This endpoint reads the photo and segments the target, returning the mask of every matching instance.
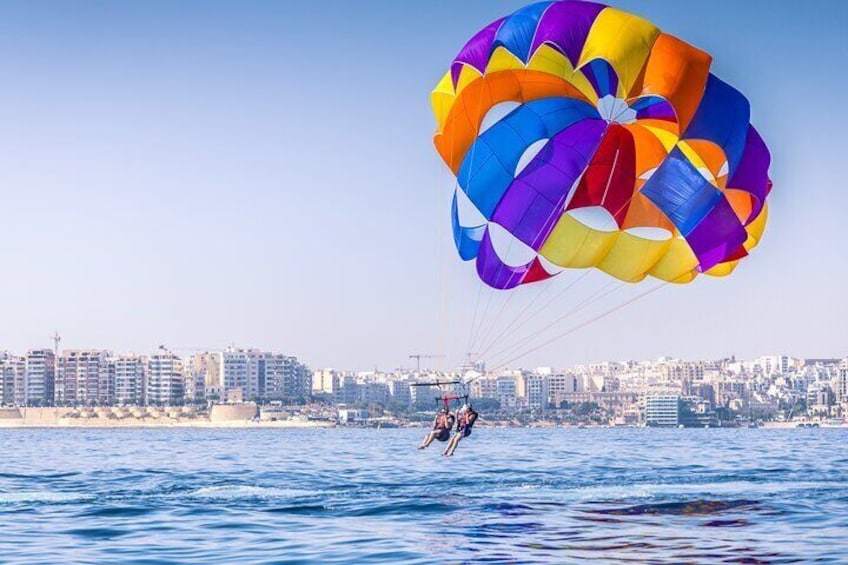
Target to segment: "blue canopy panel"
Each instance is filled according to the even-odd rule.
[[[699,261],[699,269],[705,271],[724,261],[743,244],[747,236],[745,230],[722,192],[704,178],[676,147],[642,189],[641,193],[648,197],[669,219],[686,239]]]
[[[686,158],[679,148],[675,148],[642,188],[641,193],[650,199],[668,218],[684,236],[688,235],[716,204],[723,197],[722,193],[703,176]]]
[[[618,75],[610,63],[603,59],[598,58],[591,61],[580,69],[592,85],[599,99],[609,95],[616,96],[618,91],[619,81]]]
[[[482,239],[486,229],[486,225],[472,226],[462,226],[460,220],[458,208],[457,195],[455,194],[453,199],[452,208],[452,224],[454,240],[457,250],[462,260],[468,261],[477,257]]]
[[[492,48],[492,52],[501,45],[526,64],[529,60],[532,45],[540,19],[544,13],[554,2],[546,1],[527,6],[507,17],[497,32]]]
[[[587,103],[569,98],[546,98],[523,104],[487,130],[476,140],[463,159],[457,178],[459,184],[471,201],[487,220],[491,219],[494,212],[515,177],[516,169],[524,153],[537,141],[554,137],[557,133],[582,120],[589,118],[600,119],[597,110]]]
[[[750,106],[748,100],[738,91],[710,73],[707,82],[704,95],[696,113],[683,135],[681,139],[701,139],[710,141],[721,147],[727,156],[730,176],[734,174],[742,158],[746,145],[750,116]]]

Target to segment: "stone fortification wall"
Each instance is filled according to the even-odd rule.
[[[23,419],[20,409],[15,407],[16,408],[0,408],[0,420],[10,420],[10,421]]]
[[[244,421],[254,419],[258,414],[258,406],[254,403],[247,403],[243,404],[221,405],[214,405],[211,410],[210,415],[210,421],[214,423],[218,422],[237,421]]]

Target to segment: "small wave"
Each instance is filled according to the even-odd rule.
[[[743,480],[725,481],[718,480],[713,482],[679,483],[635,483],[627,485],[592,486],[559,486],[547,484],[540,484],[534,489],[524,484],[499,489],[499,495],[525,498],[528,490],[539,490],[545,493],[555,492],[569,500],[588,503],[598,501],[620,501],[636,499],[649,499],[657,497],[689,495],[716,496],[761,497],[777,492],[823,490],[841,489],[843,485],[836,481],[747,481]],[[487,491],[468,495],[483,497],[488,496]]]
[[[182,497],[221,500],[262,499],[281,499],[300,498],[316,496],[324,494],[320,491],[301,489],[295,489],[241,485],[220,485],[200,488],[181,495]]]
[[[84,517],[124,518],[129,518],[141,516],[154,512],[154,508],[146,508],[127,506],[108,506],[95,508],[81,513],[77,516]]]
[[[423,501],[416,501],[402,502],[399,501],[388,504],[376,504],[360,508],[353,509],[346,512],[347,515],[359,517],[374,516],[402,515],[419,514],[445,514],[456,509],[453,505],[433,501],[429,502]]]
[[[67,503],[91,500],[92,496],[78,493],[64,492],[33,491],[35,492],[14,492],[0,493],[0,504],[42,503]]]
[[[641,515],[683,515],[690,516],[715,514],[735,509],[749,509],[757,507],[761,502],[754,500],[702,500],[697,500],[636,505],[617,508],[593,510],[592,512],[596,514],[620,516]]]
[[[272,514],[300,514],[307,515],[318,514],[326,512],[328,508],[324,505],[308,504],[304,504],[302,505],[295,505],[271,508],[267,509],[266,512]]]
[[[35,474],[24,474],[0,472],[0,479],[18,479],[35,480],[54,479],[65,478],[80,475],[80,472],[65,472],[57,473]]]
[[[87,539],[100,540],[105,540],[117,538],[128,534],[128,532],[122,530],[111,528],[83,528],[70,530],[65,533]]]

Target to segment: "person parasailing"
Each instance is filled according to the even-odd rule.
[[[450,408],[446,405],[437,412],[434,419],[432,428],[421,444],[417,449],[425,449],[435,440],[442,442],[450,440],[450,432],[454,425],[456,419],[454,415],[450,413]]]
[[[474,424],[479,416],[470,404],[464,404],[458,412],[456,425],[457,425],[456,432],[450,440],[442,455],[449,457],[453,455],[460,441],[465,437],[470,435]]]

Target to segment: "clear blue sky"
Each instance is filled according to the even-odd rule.
[[[449,231],[449,205],[453,183],[430,144],[434,127],[427,96],[465,40],[485,24],[522,6],[521,1],[204,2],[19,1],[0,4],[0,190],[2,194],[0,348],[16,351],[45,344],[55,328],[65,336],[63,346],[145,351],[161,343],[179,348],[236,345],[281,349],[314,366],[396,368],[413,352],[446,352],[452,360],[466,348],[477,285],[473,269],[455,256]],[[745,93],[752,102],[753,120],[773,152],[771,221],[764,242],[730,279],[697,281],[694,285],[662,289],[629,308],[526,358],[522,364],[565,364],[602,359],[647,358],[663,354],[693,358],[785,352],[802,356],[848,355],[848,263],[844,140],[848,123],[842,99],[848,87],[843,68],[848,57],[848,2],[697,2],[624,0],[615,3],[714,55],[713,72]],[[508,309],[530,303],[532,291],[515,299]],[[598,274],[583,281],[598,287],[609,280]]]

